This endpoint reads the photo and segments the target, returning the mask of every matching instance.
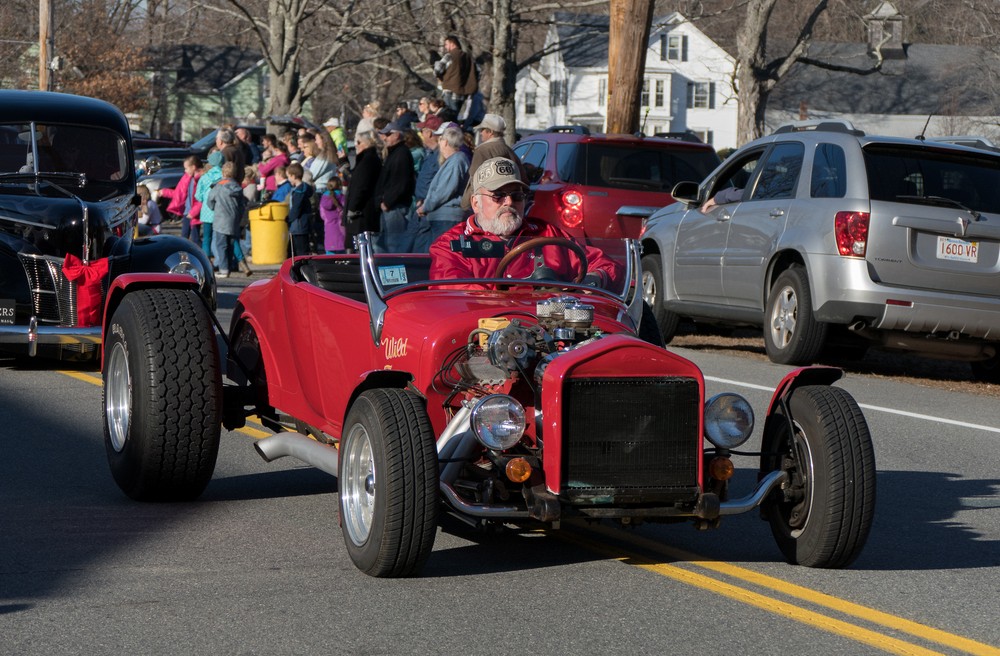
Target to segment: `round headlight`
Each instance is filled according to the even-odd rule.
[[[525,411],[519,402],[507,395],[495,394],[484,397],[478,401],[472,410],[471,419],[472,428],[478,440],[486,447],[493,450],[505,450],[514,446],[521,438],[525,429]]]
[[[178,251],[166,258],[165,262],[169,273],[189,275],[197,281],[199,288],[204,287],[205,278],[205,274],[199,261],[186,252]]]
[[[704,424],[707,439],[714,445],[720,448],[729,449],[736,448],[748,440],[752,433],[754,425],[754,413],[749,403],[742,397],[733,393],[723,393],[712,397],[706,404]]]

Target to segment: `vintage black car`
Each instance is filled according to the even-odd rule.
[[[104,304],[112,279],[127,273],[186,274],[196,279],[199,291],[214,309],[217,287],[210,261],[197,245],[173,236],[136,237],[138,201],[130,128],[124,114],[112,104],[91,98],[39,91],[0,90],[0,350],[17,354],[41,355],[66,359],[95,359],[99,351]]]

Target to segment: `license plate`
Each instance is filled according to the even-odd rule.
[[[937,241],[937,258],[940,259],[976,263],[978,259],[979,242],[975,241],[967,241],[960,239],[950,237],[938,236]]]
[[[0,299],[0,325],[13,325],[15,317],[16,308],[14,299]]]
[[[382,285],[395,285],[406,284],[408,281],[405,265],[394,265],[392,266],[383,266],[378,268],[378,272]]]

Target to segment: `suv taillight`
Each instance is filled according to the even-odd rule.
[[[864,257],[866,252],[870,214],[866,212],[848,212],[844,211],[836,213],[835,220],[835,234],[839,253],[843,256]]]
[[[559,216],[561,221],[566,227],[575,228],[581,227],[583,223],[583,196],[579,191],[573,190],[566,190],[559,195]]]

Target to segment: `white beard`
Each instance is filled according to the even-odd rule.
[[[494,216],[490,218],[483,216],[478,217],[478,222],[481,228],[485,231],[501,237],[509,236],[519,228],[522,224],[522,218],[519,212],[511,206],[501,206]]]

